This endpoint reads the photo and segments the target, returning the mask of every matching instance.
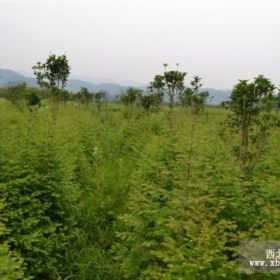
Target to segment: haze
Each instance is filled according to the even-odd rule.
[[[0,53],[0,68],[29,71],[36,62],[44,60],[51,53],[67,55],[72,69],[72,76],[96,77],[123,83],[136,82],[142,84],[150,82],[154,75],[163,71],[163,63],[167,62],[172,69],[179,62],[179,69],[188,73],[189,80],[195,73],[203,77],[204,86],[224,89],[232,87],[240,78],[248,79],[260,74],[266,74],[274,83],[280,84],[279,66],[280,62],[279,50],[280,46],[279,28],[280,24],[280,0],[216,0],[158,1],[154,0],[146,1],[104,1],[0,1],[0,32],[1,36]]]

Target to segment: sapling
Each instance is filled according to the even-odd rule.
[[[54,55],[50,55],[44,63],[38,62],[37,65],[33,66],[34,74],[36,76],[37,82],[40,87],[49,89],[53,103],[53,119],[55,120],[59,105],[59,102],[65,88],[70,72],[70,68],[68,60],[66,55],[57,56],[53,54]]]
[[[140,89],[131,87],[127,89],[125,93],[122,94],[120,98],[121,102],[123,103],[128,110],[128,115],[131,116],[134,108],[136,104],[137,105],[140,104],[140,100],[143,93],[144,92]]]
[[[184,81],[186,74],[185,72],[181,72],[177,70],[166,71],[167,64],[166,63],[164,64],[165,70],[163,74],[164,75],[156,75],[151,83],[151,88],[159,93],[163,94],[167,94],[168,98],[169,109],[168,116],[167,114],[169,121],[171,130],[173,130],[174,129],[176,125],[174,113],[174,108],[176,97],[178,97],[180,94],[184,89]]]
[[[182,106],[190,108],[192,113],[198,115],[202,110],[203,112],[209,95],[208,91],[202,91],[201,88],[203,84],[201,82],[202,78],[198,76],[194,76],[191,82],[191,86],[186,88],[181,92],[180,97],[180,101],[182,105]]]
[[[95,93],[94,96],[94,102],[95,102],[97,107],[97,111],[99,112],[101,111],[101,107],[104,102],[105,102],[106,92],[104,91],[99,91]]]
[[[180,97],[181,104],[185,107],[186,107],[190,108],[191,116],[191,128],[190,135],[189,150],[187,166],[187,179],[189,180],[191,176],[191,169],[192,161],[194,150],[194,145],[196,125],[196,122],[198,114],[203,111],[206,105],[206,101],[209,95],[210,94],[206,91],[201,91],[202,84],[201,82],[201,78],[198,76],[194,76],[191,82],[191,86],[186,88],[181,92]]]
[[[247,80],[240,80],[233,90],[229,101],[224,103],[224,106],[231,111],[226,124],[235,132],[240,135],[239,145],[233,147],[234,153],[243,173],[248,176],[252,173],[257,163],[261,158],[267,147],[271,136],[276,127],[279,126],[279,120],[277,106],[279,99],[279,92],[273,83],[262,75],[258,75],[252,83]]]

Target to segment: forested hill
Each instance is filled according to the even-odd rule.
[[[85,87],[94,92],[100,91],[100,90],[108,92],[111,95],[116,95],[121,93],[127,90],[128,86],[121,85],[116,83],[96,83],[91,81],[79,79],[70,79],[67,84],[66,89],[72,92],[78,92],[81,87]],[[0,87],[17,85],[17,84],[25,82],[30,86],[37,86],[35,78],[25,76],[15,71],[0,68]],[[210,97],[213,96],[211,103],[215,105],[219,104],[223,101],[227,100],[230,95],[231,91],[229,90],[222,90],[210,88],[206,88],[209,92]],[[140,88],[145,88],[145,85]]]

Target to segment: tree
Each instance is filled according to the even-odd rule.
[[[126,114],[127,112],[129,117],[132,113],[134,106],[140,104],[141,97],[143,93],[143,90],[131,87],[127,89],[126,92],[121,95],[120,98],[121,103],[124,104],[127,109]]]
[[[65,96],[64,91],[70,72],[70,67],[66,55],[57,56],[53,54],[48,57],[45,63],[38,62],[37,65],[33,66],[34,74],[40,87],[49,89],[54,103],[53,110],[53,118],[55,121],[58,108],[59,100],[61,99],[63,100]]]
[[[173,113],[173,109],[175,102],[175,98],[179,96],[184,89],[184,81],[186,74],[185,72],[181,72],[177,70],[166,71],[167,64],[166,63],[164,64],[165,70],[163,75],[156,75],[153,80],[150,84],[150,88],[152,91],[156,91],[163,96],[166,94],[168,95],[169,103],[169,112],[167,116],[167,117],[169,121],[171,130],[173,130],[175,126],[175,118]]]
[[[238,146],[234,147],[234,152],[237,158],[240,162],[242,171],[247,175],[251,174],[266,148],[270,137],[275,128],[279,125],[278,111],[276,107],[279,101],[279,91],[276,95],[276,87],[270,80],[259,74],[252,83],[245,80],[240,80],[233,90],[229,101],[223,104],[226,108],[231,110],[227,123],[234,131],[240,135],[240,142]]]
[[[165,71],[163,75],[156,75],[151,83],[150,87],[154,90],[159,91],[157,92],[167,93],[169,98],[169,105],[171,109],[174,107],[175,97],[177,96],[183,91],[184,87],[184,81],[186,74],[185,72],[181,72],[177,70],[176,71],[172,70],[174,71]]]
[[[165,85],[163,79],[161,75],[157,75],[153,78],[155,79],[151,82],[149,87],[147,88],[152,92],[153,92],[163,95],[164,93],[164,87]]]
[[[202,84],[201,81],[202,78],[198,76],[194,76],[192,81],[191,82],[191,87],[187,87],[185,90],[181,92],[180,97],[180,101],[183,106],[191,107],[193,111],[194,114],[197,114],[204,109],[207,99],[209,95],[208,91],[201,91]]]
[[[45,63],[38,62],[37,65],[33,66],[32,68],[36,77],[38,83],[40,87],[45,87],[51,90],[53,94],[59,90],[63,90],[65,88],[70,72],[70,67],[66,55],[57,56],[53,54],[48,57]]]
[[[142,90],[135,88],[129,87],[126,92],[121,95],[121,101],[124,105],[128,106],[132,106],[136,104],[139,99],[139,98],[142,94],[143,93]]]
[[[160,107],[162,104],[162,94],[160,93],[146,93],[148,94],[143,94],[141,97],[141,106],[148,112],[158,111]]]
[[[74,94],[74,99],[81,104],[86,106],[93,101],[93,93],[89,92],[89,90],[87,88],[83,87],[82,86],[80,90],[75,96]]]
[[[93,95],[94,99],[95,104],[96,102],[98,112],[100,111],[102,103],[105,101],[106,94],[107,93],[103,91],[99,91],[97,92]]]

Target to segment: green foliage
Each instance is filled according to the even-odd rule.
[[[34,88],[28,88],[26,84],[24,83],[11,87],[5,88],[3,90],[3,97],[9,101],[16,107],[20,110],[23,111],[26,107],[31,111],[33,111],[39,108],[41,104],[41,100],[46,97],[44,93],[38,89]]]
[[[19,253],[23,260],[26,268],[25,272],[25,276],[35,279],[54,279],[63,272],[62,262],[65,251],[65,247],[68,243],[76,234],[76,223],[74,219],[75,207],[79,193],[73,182],[71,169],[62,160],[59,155],[51,135],[45,135],[44,140],[35,137],[33,131],[26,127],[28,132],[26,140],[24,135],[21,130],[18,137],[11,146],[11,149],[6,146],[8,142],[2,141],[0,149],[1,156],[0,167],[1,171],[0,176],[0,192],[5,206],[0,210],[1,218],[7,229],[7,233],[2,238],[5,243],[14,251]],[[17,145],[17,152],[14,151],[13,145]],[[38,129],[38,123],[35,124]],[[9,135],[9,131],[5,132]]]
[[[279,94],[275,93],[276,86],[268,79],[261,75],[260,75],[250,83],[246,80],[241,80],[233,89],[230,100],[224,104],[228,108],[233,112],[229,116],[227,123],[233,130],[240,135],[240,143],[234,147],[234,151],[241,164],[241,168],[246,175],[251,174],[266,148],[269,139],[272,133],[279,124],[278,110],[274,110],[279,102]]]
[[[37,65],[33,66],[34,74],[36,76],[37,82],[41,87],[45,87],[49,89],[53,92],[64,89],[69,75],[70,73],[70,68],[67,57],[64,55],[58,56],[54,55],[50,55],[44,63],[38,62]]]
[[[90,90],[86,89],[88,88],[82,87],[78,93],[74,95],[73,94],[73,98],[74,100],[82,105],[87,106],[91,103],[93,102],[93,94],[88,91]]]
[[[226,111],[220,108],[206,108],[207,114],[187,114],[179,107],[173,107],[173,113],[178,125],[171,131],[166,116],[167,108],[163,105],[154,114],[148,114],[133,104],[133,114],[128,118],[124,117],[129,107],[109,103],[97,113],[94,105],[78,106],[72,102],[66,102],[57,113],[58,119],[53,123],[49,100],[43,100],[43,105],[34,113],[17,109],[11,102],[0,100],[0,193],[1,199],[0,226],[0,279],[46,279],[50,280],[67,279],[81,280],[166,279],[214,280],[219,279],[233,280],[256,279],[256,275],[241,274],[238,269],[238,240],[278,240],[280,236],[279,226],[280,208],[279,177],[279,132],[276,126],[266,145],[267,149],[256,166],[251,176],[245,179],[236,163],[232,148],[240,139],[234,130],[225,130],[223,139],[219,137],[220,123],[225,117]],[[278,279],[279,275],[265,274],[259,279]],[[260,112],[259,117],[266,112],[277,113],[275,109]],[[30,88],[25,90],[31,95]],[[152,94],[161,93],[154,90]]]
[[[125,279],[216,279],[215,275],[233,269],[234,264],[229,261],[227,255],[223,252],[227,247],[226,242],[231,239],[227,231],[235,227],[231,222],[218,218],[220,208],[215,209],[217,202],[208,189],[204,186],[204,182],[196,183],[187,181],[184,172],[187,167],[186,154],[181,150],[182,146],[178,144],[180,140],[176,137],[172,137],[168,140],[162,141],[157,136],[145,151],[135,176],[131,194],[128,200],[128,209],[125,214],[121,215],[122,228],[118,233],[119,241],[113,248],[116,255],[116,261],[120,263],[120,269]]]
[[[162,94],[158,93],[149,93],[147,94],[143,94],[141,97],[141,105],[146,111],[151,112],[155,112],[159,110],[162,105]]]
[[[7,243],[2,241],[7,233],[7,229],[6,228],[2,222],[0,222],[0,241],[1,239],[0,248],[0,278],[4,280],[25,280],[24,273],[23,268],[24,270],[22,259],[19,257],[13,252],[11,252],[9,247]],[[4,205],[0,204],[0,208],[2,209]]]
[[[107,92],[102,91],[96,92],[94,95],[94,102],[96,103],[97,109],[99,112],[100,110],[102,105],[105,101],[106,93]]]
[[[36,162],[32,157],[22,158],[18,164],[13,163],[12,167],[8,162],[1,177],[1,183],[0,187],[2,196],[5,202],[5,206],[1,212],[1,216],[6,220],[5,224],[9,229],[6,239],[10,246],[21,253],[27,266],[27,275],[40,279],[48,275],[52,277],[58,274],[61,268],[60,263],[60,256],[67,241],[75,232],[69,232],[69,227],[74,226],[70,216],[70,205],[76,202],[72,200],[71,185],[67,185],[63,174],[57,163],[52,158],[52,154],[37,154]]]
[[[121,101],[124,105],[128,106],[132,106],[136,104],[137,104],[138,101],[142,94],[142,90],[135,88],[129,87],[126,92],[121,95]]]
[[[27,105],[30,111],[33,111],[37,109],[41,106],[41,99],[37,92],[35,91],[37,90],[31,90],[26,94],[25,98]]]
[[[59,94],[58,98],[65,103],[71,99],[71,94],[70,92],[66,90],[63,90],[59,92]]]
[[[159,93],[163,94],[167,94],[169,98],[169,105],[171,109],[173,108],[175,100],[175,98],[179,96],[184,89],[184,81],[186,74],[185,72],[181,72],[177,70],[165,71],[167,70],[165,70],[163,75],[156,75],[153,80],[150,84],[150,89]],[[167,64],[165,64],[166,68]]]
[[[11,87],[8,87],[6,91],[5,98],[8,100],[19,109],[22,110],[23,110],[24,106],[24,101],[27,91],[27,85],[24,83]]]
[[[167,115],[167,117],[169,121],[170,129],[173,131],[176,125],[175,118],[173,112],[173,106],[174,108],[176,98],[179,96],[184,89],[184,83],[185,77],[187,73],[176,70],[166,71],[167,64],[164,64],[165,68],[164,74],[162,75],[156,75],[151,83],[149,88],[152,92],[156,92],[158,95],[156,96],[162,96],[163,98],[166,93],[169,99],[169,111]]]
[[[180,101],[183,106],[191,108],[194,114],[198,114],[199,112],[203,111],[206,105],[207,98],[209,97],[209,93],[206,91],[202,91],[200,90],[202,86],[201,79],[199,76],[194,76],[192,81],[191,82],[191,87],[187,87],[180,95]]]
[[[37,82],[40,87],[48,89],[50,92],[53,104],[52,105],[52,117],[55,122],[56,120],[60,101],[65,101],[69,99],[69,95],[64,89],[66,85],[70,72],[70,68],[68,60],[66,55],[57,56],[55,55],[49,55],[45,63],[38,62],[37,65],[33,66],[34,74],[36,76]]]

